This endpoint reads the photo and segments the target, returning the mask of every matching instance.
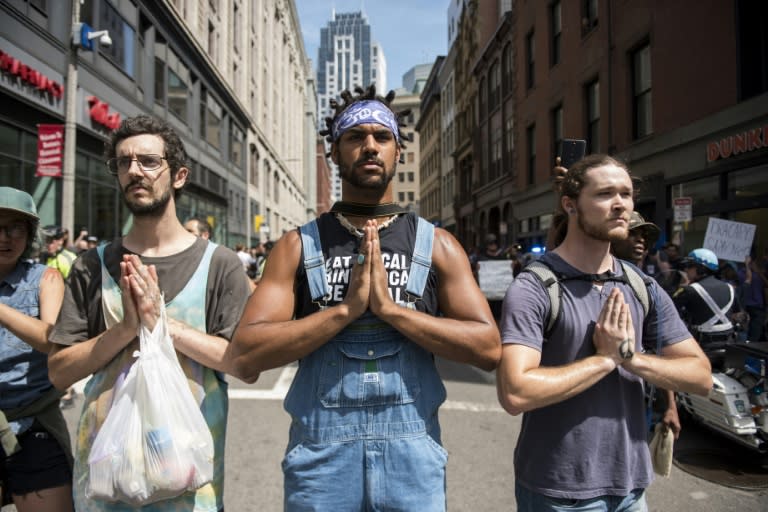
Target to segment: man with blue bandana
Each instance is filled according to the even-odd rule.
[[[446,452],[441,445],[438,411],[446,392],[435,366],[434,355],[492,370],[500,357],[500,336],[487,304],[474,279],[464,250],[451,235],[394,203],[392,178],[404,147],[400,119],[409,112],[394,113],[389,105],[395,93],[381,99],[371,87],[341,94],[344,104],[330,102],[336,116],[326,119],[330,154],[342,177],[342,200],[314,221],[284,235],[274,247],[257,290],[252,295],[227,353],[236,372],[258,372],[299,361],[299,368],[284,405],[292,417],[289,441],[283,464],[285,511],[387,510],[442,511],[446,508],[445,479]]]

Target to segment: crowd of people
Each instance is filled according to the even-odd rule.
[[[647,259],[660,230],[633,211],[633,181],[626,165],[606,155],[593,155],[560,172],[551,248],[537,261],[555,276],[545,282],[527,267],[519,244],[503,249],[490,233],[481,252],[470,258],[452,235],[393,202],[393,178],[407,141],[402,129],[409,112],[392,109],[393,92],[383,98],[371,87],[343,93],[323,131],[342,179],[342,197],[329,212],[272,242],[232,250],[213,242],[211,225],[203,218],[177,219],[177,200],[189,178],[186,153],[178,134],[165,122],[143,115],[125,119],[106,142],[107,169],[115,178],[134,221],[126,235],[103,244],[83,231],[70,246],[67,231],[51,226],[38,230],[39,217],[31,195],[0,186],[0,331],[6,341],[0,353],[0,439],[6,456],[0,467],[4,503],[13,501],[19,511],[122,511],[127,505],[89,497],[89,452],[110,410],[116,388],[135,361],[138,326],[155,327],[166,304],[169,330],[181,367],[214,441],[214,478],[200,489],[142,506],[141,510],[222,511],[228,401],[226,374],[254,383],[263,371],[298,361],[298,370],[284,405],[292,418],[283,466],[285,510],[446,510],[446,451],[442,444],[438,412],[447,395],[434,356],[497,372],[498,399],[507,412],[524,415],[514,461],[518,511],[536,511],[604,504],[607,510],[645,511],[645,490],[652,480],[644,405],[645,382],[664,390],[706,394],[711,386],[710,363],[701,345],[724,343],[735,310],[742,322],[764,321],[765,269],[751,261],[731,279],[740,283],[737,294],[714,275],[722,269],[701,248],[683,259],[668,245],[665,258]],[[514,279],[503,302],[489,305],[474,277],[478,261],[509,258]],[[73,448],[58,404],[64,390],[88,377]],[[678,287],[668,293],[658,281],[643,278],[639,286],[626,276],[646,276],[617,258],[657,276],[680,271]],[[678,434],[681,428],[668,399],[662,421]],[[705,300],[701,289],[724,311],[698,317]],[[724,310],[727,299],[742,305]],[[39,242],[42,254],[31,256]]]

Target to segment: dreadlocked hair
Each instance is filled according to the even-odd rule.
[[[412,143],[412,136],[408,136],[401,130],[408,124],[404,121],[411,112],[410,108],[399,111],[396,111],[390,106],[396,95],[393,89],[384,97],[376,94],[376,87],[374,83],[364,89],[360,86],[354,86],[355,96],[348,90],[344,90],[339,94],[344,103],[340,103],[335,99],[330,99],[329,104],[334,111],[333,117],[325,117],[326,129],[320,131],[319,134],[326,137],[326,141],[330,143],[334,142],[332,138],[332,127],[336,119],[346,110],[354,104],[362,101],[375,100],[384,104],[395,116],[398,126],[398,136],[400,148],[405,150],[406,146],[403,141],[407,140]],[[404,163],[404,152],[401,152],[400,163]],[[325,157],[330,157],[330,151]]]

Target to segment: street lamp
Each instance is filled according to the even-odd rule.
[[[79,22],[81,0],[72,0],[72,33],[66,82],[65,97],[65,129],[64,152],[64,166],[62,172],[62,194],[61,227],[74,234],[74,205],[76,146],[77,112],[76,107],[78,75],[77,70],[78,49],[93,51],[94,47],[94,40],[98,39],[99,44],[111,47],[112,41],[106,30],[95,31],[88,24]]]

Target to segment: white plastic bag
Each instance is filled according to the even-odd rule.
[[[137,360],[115,392],[111,408],[93,443],[89,456],[89,480],[86,495],[90,498],[124,502],[134,505],[142,505],[177,496],[187,491],[195,490],[212,481],[214,449],[212,436],[180,366],[167,329],[166,311],[163,304],[159,322],[151,333],[143,324],[139,331],[140,350],[136,352]]]

